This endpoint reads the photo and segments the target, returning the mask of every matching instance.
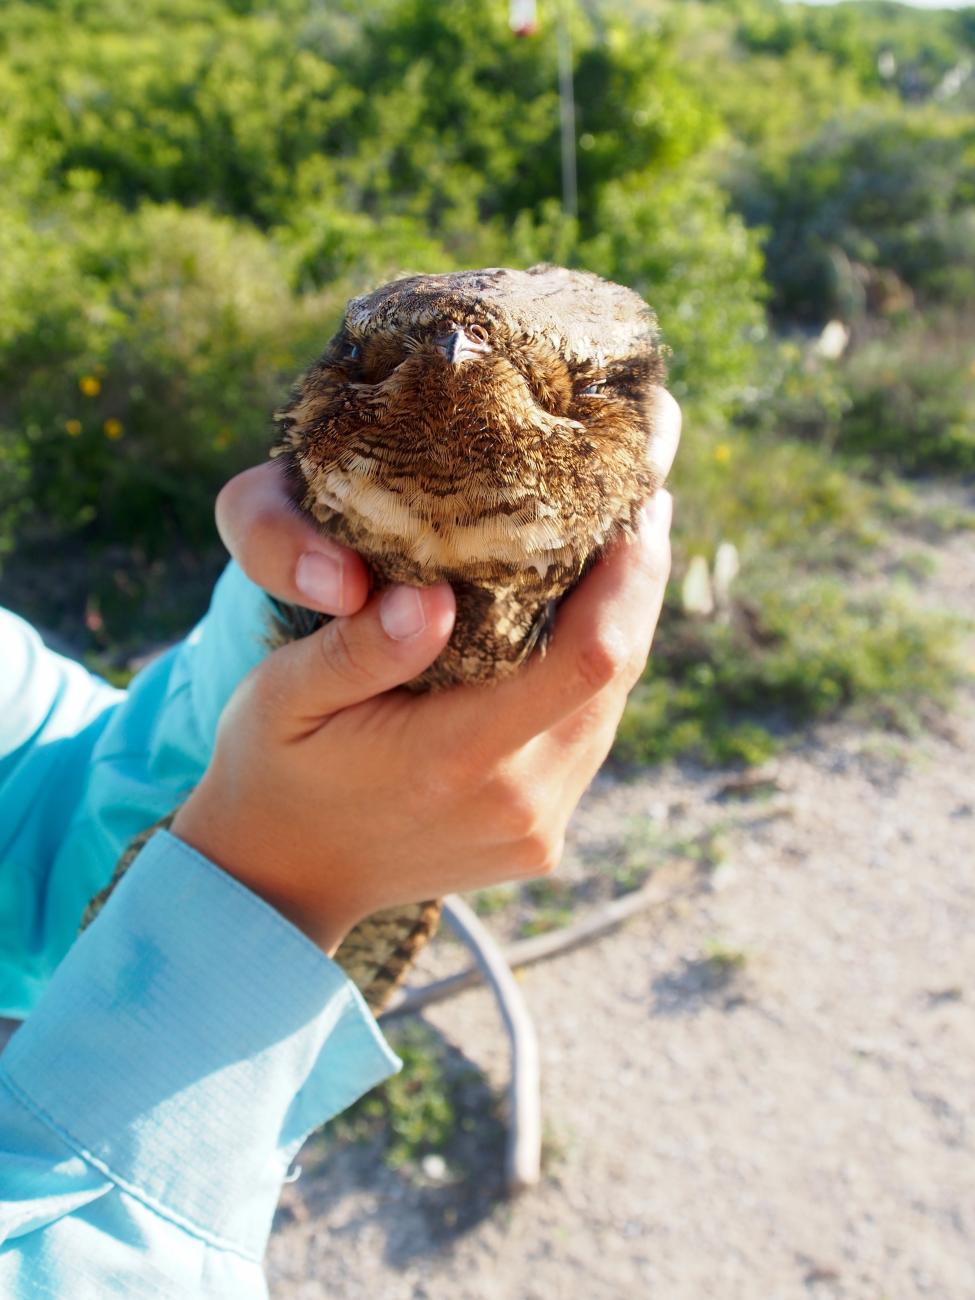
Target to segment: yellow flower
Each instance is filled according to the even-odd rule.
[[[82,393],[88,397],[95,397],[101,392],[101,383],[99,379],[92,375],[85,375],[79,381],[79,387]]]
[[[717,463],[721,464],[725,464],[729,462],[731,458],[732,452],[731,446],[727,443],[719,443],[714,450],[714,458]]]
[[[70,419],[66,421],[64,426],[66,431],[70,436],[75,437],[80,435],[83,427],[81,421],[74,419]]]
[[[106,437],[112,440],[119,440],[123,435],[124,431],[122,423],[118,419],[112,418],[108,418],[104,423],[103,427]]]

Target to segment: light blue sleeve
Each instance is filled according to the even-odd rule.
[[[308,939],[254,895],[173,836],[161,832],[144,848],[102,913],[66,956],[32,1014],[0,1057],[0,1294],[7,1300],[111,1300],[253,1300],[267,1295],[260,1264],[282,1178],[306,1133],[351,1102],[397,1066],[353,984]]]
[[[109,880],[118,858],[132,837],[178,805],[198,781],[209,760],[221,711],[237,684],[266,654],[271,611],[267,596],[231,563],[217,585],[209,612],[190,635],[140,673],[126,692],[117,691],[89,675],[81,666],[51,652],[22,620],[0,610],[0,1013],[21,1018],[29,1012],[75,937],[87,901]]]
[[[118,692],[46,648],[24,622],[0,611],[0,1013],[27,1019],[0,1058],[0,1293],[5,1299],[102,1300],[106,1297],[247,1300],[266,1294],[259,1262],[283,1175],[305,1133],[347,1105],[398,1065],[354,986],[299,931],[223,872],[168,833],[152,837],[94,925],[77,940],[78,920],[89,898],[106,882],[130,837],[174,807],[197,782],[209,759],[220,713],[237,683],[267,653],[268,599],[231,564],[218,586],[209,612],[189,637],[139,675],[128,692]]]
[[[9,612],[0,609],[0,1014],[25,1015],[64,948],[63,942],[54,954],[49,935],[59,927],[51,914],[50,885],[54,862],[85,792],[91,754],[123,694],[93,677],[80,665],[48,650],[32,628]]]

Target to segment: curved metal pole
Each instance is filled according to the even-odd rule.
[[[503,960],[513,970],[548,959],[595,940],[617,928],[642,911],[671,904],[675,898],[689,892],[694,887],[670,871],[662,884],[657,872],[649,883],[637,890],[609,902],[566,929],[549,932],[514,942],[502,951]],[[427,1005],[444,1000],[468,988],[476,986],[482,979],[481,969],[476,965],[431,983],[399,992],[381,1014],[384,1019],[415,1013]]]
[[[510,1113],[506,1157],[506,1181],[509,1194],[514,1195],[537,1183],[540,1177],[541,1133],[540,1071],[537,1037],[527,1005],[499,946],[471,908],[459,896],[451,895],[444,900],[443,915],[450,927],[471,950],[478,966],[494,992],[509,1038],[511,1049],[509,1096]]]

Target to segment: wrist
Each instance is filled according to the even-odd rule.
[[[310,909],[288,894],[268,885],[255,883],[246,873],[238,872],[218,862],[216,864],[276,910],[283,917],[303,933],[329,957],[334,957],[343,940],[356,923],[352,920],[344,921],[335,919],[331,914],[323,915],[320,909]]]
[[[226,818],[212,814],[198,788],[178,810],[170,827],[170,832],[270,905],[329,956],[333,956],[346,935],[361,918],[337,898],[311,901],[286,880],[281,861],[281,852],[252,838],[245,845],[240,837],[229,832]]]

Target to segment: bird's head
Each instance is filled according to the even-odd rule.
[[[299,504],[324,523],[341,514],[365,553],[395,550],[429,576],[470,579],[533,567],[539,572],[591,552],[648,497],[654,485],[647,455],[654,388],[664,377],[656,320],[637,294],[590,274],[540,266],[527,272],[495,269],[401,279],[350,302],[341,328],[279,416],[281,437],[276,451],[288,458]]]

